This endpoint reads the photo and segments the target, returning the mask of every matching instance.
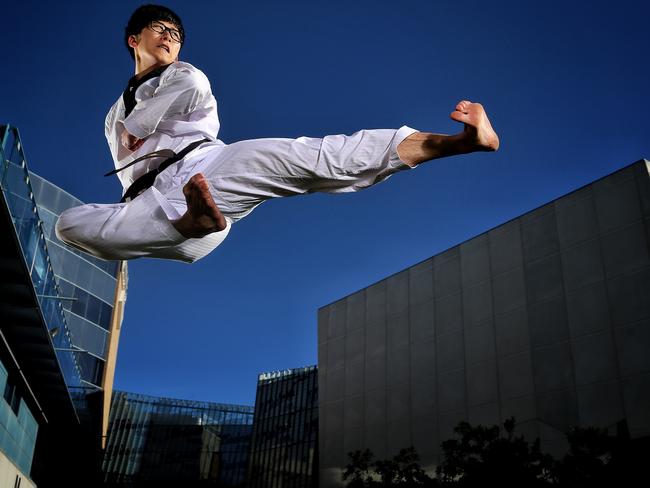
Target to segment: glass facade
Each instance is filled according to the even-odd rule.
[[[0,402],[0,450],[25,474],[30,474],[38,429],[38,425],[31,412],[17,390],[17,386],[9,376],[5,367],[0,360],[0,392],[5,392]]]
[[[85,479],[102,472],[96,462],[101,456],[100,444],[105,440],[120,324],[122,320],[126,296],[127,274],[125,263],[102,261],[65,246],[55,237],[55,221],[63,210],[82,203],[61,189],[28,170],[23,146],[17,128],[4,124],[0,129],[2,204],[8,209],[3,214],[4,235],[1,241],[6,254],[3,264],[3,284],[7,290],[0,304],[3,308],[2,329],[8,339],[9,353],[15,353],[31,395],[28,399],[42,409],[41,417],[37,417],[40,425],[31,463],[31,475],[37,483],[65,478],[58,467],[72,457],[85,466],[76,472]],[[19,412],[22,405],[9,387],[4,396],[13,412]],[[65,449],[59,449],[62,434],[69,442]],[[30,437],[22,436],[25,443]]]
[[[258,379],[248,484],[249,488],[305,488],[318,486],[318,457],[317,453],[318,437],[318,375],[316,366],[261,374]]]
[[[136,486],[140,483],[157,482],[174,482],[181,483],[200,482],[202,486],[217,486],[230,487],[243,486],[249,454],[254,407],[154,397],[124,392],[115,391],[112,399],[108,440],[102,468],[106,482],[118,486]]]
[[[0,156],[3,162],[0,166],[0,183],[3,195],[7,205],[36,294],[44,321],[50,333],[60,368],[69,389],[84,388],[81,365],[84,361],[80,353],[73,350],[73,342],[72,335],[67,323],[62,303],[59,297],[65,296],[57,282],[53,269],[45,235],[45,226],[39,215],[23,150],[18,131],[14,126],[0,126]]]
[[[78,355],[84,386],[89,387],[101,388],[108,346],[109,333],[115,298],[119,261],[106,261],[96,258],[64,244],[55,235],[55,223],[61,213],[68,208],[84,203],[31,171],[29,176],[53,270],[61,293],[60,298],[74,347],[82,351]]]

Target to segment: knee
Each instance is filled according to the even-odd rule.
[[[82,226],[77,214],[75,216],[75,208],[73,207],[61,213],[55,225],[55,233],[58,239],[69,246],[86,251],[86,246],[84,245],[88,239],[84,234]]]
[[[56,223],[55,228],[55,233],[58,239],[63,242],[67,243],[71,243],[73,241],[74,229],[73,221],[69,216],[69,209],[60,214]]]
[[[58,239],[68,246],[102,259],[115,259],[112,255],[104,251],[93,238],[92,232],[88,229],[88,222],[84,222],[80,215],[80,211],[76,211],[81,207],[73,207],[61,213],[55,225],[55,233]]]

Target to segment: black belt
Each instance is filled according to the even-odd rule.
[[[156,157],[167,157],[157,168],[146,173],[135,180],[126,191],[119,203],[124,203],[133,199],[143,191],[152,186],[157,176],[168,167],[172,164],[180,160],[191,151],[203,143],[211,140],[207,138],[191,143],[177,154],[171,149],[164,149],[152,152],[138,158],[121,168],[113,170],[103,176],[109,176],[117,173],[145,159]]]

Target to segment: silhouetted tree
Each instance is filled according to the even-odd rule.
[[[443,460],[436,470],[436,478],[428,477],[418,463],[419,457],[414,447],[403,449],[390,460],[375,460],[370,450],[347,453],[351,461],[343,475],[343,481],[348,480],[347,488],[400,487],[412,487],[467,488],[491,486],[508,487],[560,487],[575,488],[609,486],[633,486],[633,481],[648,477],[643,471],[646,467],[645,460],[650,450],[650,441],[646,442],[642,439],[635,443],[624,436],[616,437],[608,435],[606,430],[594,428],[575,428],[567,434],[569,450],[562,460],[556,461],[549,455],[541,452],[539,437],[531,444],[521,436],[515,436],[515,418],[509,418],[500,426],[473,426],[466,422],[460,422],[454,430],[459,438],[442,442]]]
[[[432,478],[426,475],[425,471],[419,466],[419,456],[415,448],[411,447],[402,449],[392,460],[378,461],[375,464],[375,469],[381,478],[381,486],[437,486]]]
[[[550,486],[553,476],[554,461],[552,457],[541,452],[539,438],[530,444],[521,436],[514,436],[515,419],[511,417],[503,423],[504,435],[499,426],[485,427],[480,425],[475,427],[466,422],[460,422],[454,430],[461,438],[444,441],[442,444],[444,459],[436,470],[437,477],[443,486],[474,487],[514,485],[529,487],[537,487]]]
[[[628,434],[613,436],[608,434],[606,429],[590,428],[574,428],[567,435],[569,450],[562,460],[557,462],[554,471],[555,479],[559,486],[565,486],[574,488],[608,486],[636,486],[641,479],[645,479],[648,484],[647,463],[650,447],[648,438],[631,441]]]
[[[594,481],[602,481],[610,476],[610,463],[614,446],[614,438],[607,435],[607,431],[595,428],[575,428],[566,435],[569,442],[569,450],[562,460],[557,462],[554,472],[557,482],[563,486],[573,486],[577,488],[583,486],[593,486]]]
[[[349,480],[346,488],[389,487],[438,487],[436,481],[427,475],[418,463],[419,457],[414,447],[403,448],[392,459],[373,461],[374,456],[370,450],[356,451],[347,453],[351,461],[343,474],[343,481]]]
[[[349,488],[362,488],[372,486],[373,478],[371,471],[374,465],[373,461],[374,455],[368,448],[363,451],[359,450],[347,453],[350,461],[343,475],[343,481],[349,480],[346,486]]]

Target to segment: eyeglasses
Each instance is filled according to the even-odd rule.
[[[156,33],[161,35],[168,31],[172,40],[177,43],[182,43],[182,38],[180,33],[177,29],[172,29],[157,21],[152,21],[147,27]]]

